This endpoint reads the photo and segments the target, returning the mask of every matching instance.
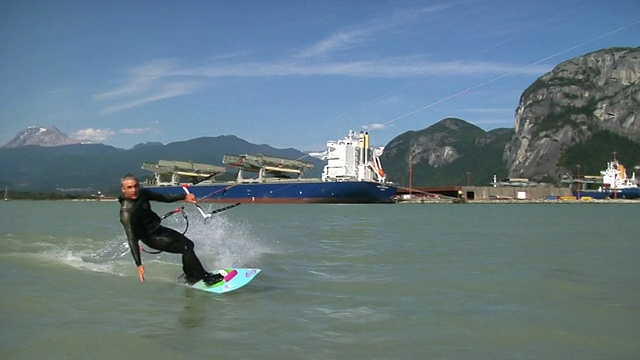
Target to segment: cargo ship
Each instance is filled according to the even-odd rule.
[[[397,188],[387,180],[379,158],[382,153],[382,148],[373,149],[370,143],[370,135],[366,132],[357,133],[350,131],[348,135],[340,141],[327,141],[326,161],[321,178],[305,178],[304,173],[313,169],[314,164],[296,159],[290,159],[259,154],[224,155],[222,161],[225,166],[221,166],[174,160],[161,160],[156,163],[143,163],[142,168],[153,173],[153,177],[148,180],[145,187],[161,193],[184,193],[185,187],[197,197],[198,201],[222,203],[389,203],[393,201]]]
[[[617,155],[615,152],[613,161],[607,163],[607,169],[600,172],[601,177],[595,177],[585,176],[584,179],[578,179],[578,185],[574,194],[578,199],[582,198],[603,199],[640,199],[640,186],[634,171],[630,177],[628,177],[626,167],[618,162]],[[590,183],[599,183],[602,185],[595,189],[585,189],[582,185]]]

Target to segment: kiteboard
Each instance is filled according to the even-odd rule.
[[[202,290],[208,292],[221,294],[236,290],[243,287],[252,281],[261,271],[261,269],[237,268],[235,269],[225,269],[226,274],[223,280],[210,286],[208,286],[201,280],[189,286],[195,289]]]

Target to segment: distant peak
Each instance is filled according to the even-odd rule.
[[[36,126],[30,126],[20,132],[10,141],[2,147],[5,148],[14,148],[23,146],[32,145],[47,147],[76,144],[87,143],[86,140],[71,138],[54,126],[47,128]]]

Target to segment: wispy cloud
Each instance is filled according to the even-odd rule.
[[[129,135],[137,135],[150,132],[157,132],[158,130],[154,128],[150,127],[146,127],[148,128],[126,128],[119,131],[120,134]]]
[[[428,60],[428,56],[415,54],[388,58],[374,58],[351,54],[351,59],[341,56],[341,60],[332,59],[328,56],[377,41],[379,37],[392,31],[400,31],[414,22],[420,20],[428,13],[437,13],[446,9],[451,5],[440,5],[417,9],[399,10],[334,33],[293,56],[266,61],[246,61],[237,54],[227,56],[219,55],[197,66],[182,65],[178,59],[157,59],[130,69],[114,88],[105,91],[94,96],[95,101],[101,106],[100,114],[111,114],[134,108],[162,100],[188,95],[199,91],[210,83],[213,79],[226,78],[278,77],[295,76],[331,76],[410,79],[432,77],[476,76],[480,79],[489,76],[502,76],[518,74],[538,75],[549,70],[549,66],[539,65],[525,65],[494,62],[454,61],[437,62]]]
[[[379,123],[372,123],[374,124],[364,125],[363,124],[362,129],[366,131],[376,130],[380,129],[384,129],[388,127],[388,125]]]
[[[117,135],[137,135],[145,133],[157,131],[157,129],[152,127],[145,128],[127,128],[116,131],[108,128],[102,129],[98,129],[92,128],[82,129],[77,131],[72,134],[74,138],[86,140],[93,142],[105,142]]]
[[[149,89],[143,92],[139,93],[137,97],[130,99],[123,99],[103,109],[102,114],[108,114],[117,112],[140,106],[148,103],[190,94],[195,92],[201,85],[196,82],[170,82],[165,84],[159,84],[157,89]]]
[[[79,130],[73,133],[73,137],[75,138],[88,140],[92,142],[104,142],[108,140],[112,136],[116,133],[110,129],[100,129],[88,128],[86,129]]]
[[[152,61],[130,70],[128,76],[124,79],[123,84],[116,88],[99,94],[94,97],[96,101],[107,104],[100,113],[105,114],[109,114],[140,106],[149,103],[161,100],[190,94],[198,90],[201,86],[199,82],[192,80],[184,80],[184,73],[176,69],[176,61],[169,59],[161,59]]]
[[[330,75],[339,76],[378,78],[408,78],[431,76],[484,76],[514,74],[538,75],[549,70],[549,66],[528,66],[491,62],[470,62],[466,61],[434,62],[426,61],[418,57],[410,57],[367,61],[333,62],[310,64],[288,60],[261,63],[253,62],[226,64],[214,64],[194,68],[166,69],[164,73],[154,73],[152,77],[142,73],[138,74],[134,73],[115,89],[104,92],[95,96],[95,100],[104,104],[101,114],[111,114],[161,100],[192,94],[205,87],[208,81],[215,78],[244,77],[322,76]]]
[[[379,35],[389,33],[401,27],[405,27],[409,25],[413,22],[420,19],[427,13],[435,13],[447,9],[450,5],[443,4],[417,9],[401,9],[353,26],[348,28],[334,33],[303,50],[294,56],[298,58],[307,58],[324,56],[341,51],[345,51],[371,43],[375,41]]]
[[[166,77],[172,73],[177,61],[170,59],[160,59],[147,62],[148,63],[130,69],[123,85],[112,90],[96,95],[95,99],[99,101],[105,101],[111,99],[117,99],[123,97],[130,96],[149,91],[160,80]]]

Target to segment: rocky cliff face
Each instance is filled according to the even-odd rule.
[[[87,140],[74,139],[69,137],[55,127],[45,128],[31,126],[19,133],[10,141],[1,148],[13,148],[30,145],[36,145],[46,147],[75,144],[88,143]]]
[[[532,84],[522,95],[516,112],[515,127],[515,135],[505,148],[504,156],[510,176],[540,179],[547,175],[556,178],[571,171],[558,165],[558,161],[566,149],[576,144],[583,143],[596,131],[607,130],[640,143],[640,48],[616,48],[598,51],[564,62]]]

